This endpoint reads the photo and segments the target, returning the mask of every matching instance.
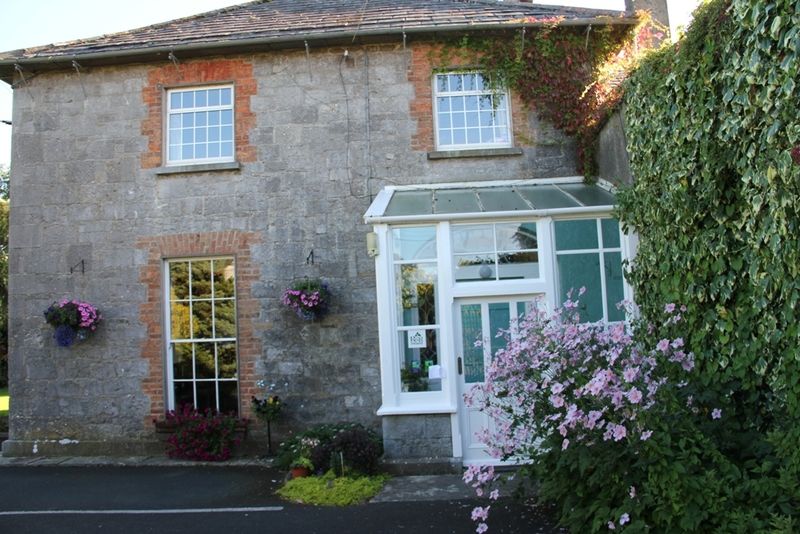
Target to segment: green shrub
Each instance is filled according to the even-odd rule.
[[[388,477],[384,475],[367,477],[335,477],[332,471],[321,477],[303,477],[290,480],[278,491],[279,495],[289,500],[310,504],[328,506],[346,506],[365,502],[377,494],[383,487]]]
[[[277,453],[276,466],[287,470],[299,457],[308,456],[314,466],[314,470],[324,472],[333,467],[339,472],[353,471],[366,474],[373,474],[377,472],[378,460],[383,453],[381,440],[374,432],[357,423],[320,424],[282,443]],[[344,466],[340,465],[343,459]]]

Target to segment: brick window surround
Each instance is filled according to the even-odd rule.
[[[176,65],[171,63],[163,66],[150,68],[147,74],[147,83],[142,91],[143,101],[147,107],[147,117],[142,121],[141,132],[148,140],[148,147],[141,157],[141,165],[143,169],[158,168],[166,163],[166,156],[163,152],[166,88],[231,83],[235,86],[234,97],[234,119],[235,159],[240,162],[256,162],[256,147],[250,144],[249,135],[255,124],[255,114],[251,111],[250,97],[256,94],[257,84],[253,74],[253,62],[242,59],[219,59],[190,61]]]
[[[416,123],[416,132],[412,135],[411,150],[428,152],[436,150],[435,145],[433,114],[433,92],[432,83],[434,71],[458,70],[459,67],[467,67],[471,66],[456,54],[448,58],[448,64],[442,65],[438,64],[437,59],[442,57],[442,46],[431,43],[416,43],[411,46],[411,57],[407,72],[408,81],[412,84],[414,96],[410,104],[410,116]],[[514,92],[509,90],[514,146],[526,146],[529,140],[535,137],[530,131],[527,118],[527,111],[523,102]]]
[[[172,258],[188,258],[212,256],[231,256],[235,257],[238,333],[239,413],[241,417],[252,417],[249,399],[260,392],[256,386],[255,363],[261,353],[261,343],[256,334],[255,323],[259,314],[260,305],[258,300],[252,296],[252,285],[259,277],[259,272],[251,258],[251,248],[261,240],[257,233],[231,230],[218,232],[172,235],[140,238],[135,247],[147,253],[147,260],[140,270],[140,282],[146,286],[146,299],[140,306],[140,319],[146,328],[146,336],[141,349],[142,358],[149,363],[148,375],[142,382],[142,391],[150,400],[150,413],[145,420],[145,427],[151,427],[153,419],[162,419],[166,411],[165,344],[163,322],[165,304],[163,300],[164,293],[163,278],[164,260]]]

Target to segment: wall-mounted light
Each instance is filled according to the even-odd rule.
[[[378,245],[377,234],[372,232],[366,234],[367,253],[370,258],[373,258],[379,255],[379,249]]]

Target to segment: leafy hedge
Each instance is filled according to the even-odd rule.
[[[667,439],[659,441],[661,460],[650,466],[647,497],[652,502],[650,523],[669,531],[791,531],[800,529],[800,267],[800,92],[797,87],[800,62],[800,2],[796,0],[716,0],[703,5],[679,47],[664,49],[650,56],[628,81],[625,98],[626,134],[635,184],[619,194],[619,215],[624,224],[638,232],[641,244],[629,278],[645,317],[655,317],[665,302],[683,302],[689,306],[684,316],[687,344],[698,360],[694,388],[698,404],[720,406],[725,415],[713,431],[688,418],[670,423]]]

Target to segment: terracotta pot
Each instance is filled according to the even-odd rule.
[[[306,467],[293,467],[290,471],[292,479],[297,478],[306,477],[310,475],[310,470]]]

